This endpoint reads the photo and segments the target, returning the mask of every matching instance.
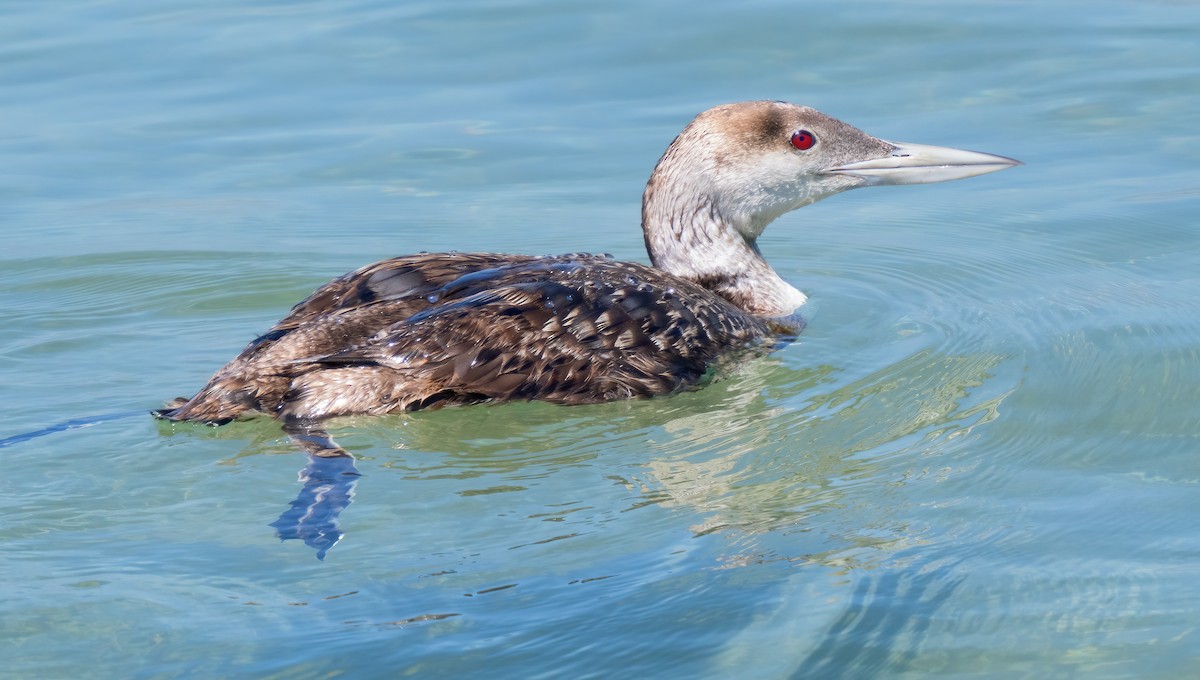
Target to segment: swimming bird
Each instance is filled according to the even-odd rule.
[[[368,265],[322,286],[218,371],[192,399],[180,398],[154,415],[170,420],[221,424],[258,411],[290,424],[316,423],[334,416],[384,413],[482,401],[533,400],[577,404],[665,394],[696,384],[724,358],[746,351],[765,351],[801,331],[804,294],[783,280],[762,256],[756,242],[768,224],[785,213],[846,190],[866,186],[931,183],[976,176],[1020,164],[1015,160],[985,153],[881,140],[814,109],[780,101],[754,101],[721,105],[698,114],[659,159],[643,195],[642,230],[652,266],[586,254],[539,256],[455,252],[404,256]]]

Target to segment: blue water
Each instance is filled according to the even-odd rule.
[[[0,462],[0,676],[19,678],[230,677],[956,677],[1175,678],[1192,676],[1200,646],[1200,133],[1200,4],[1192,2],[668,2],[163,2],[126,1],[0,4]],[[778,272],[810,295],[809,327],[800,341],[699,391],[653,400],[583,407],[517,404],[335,421],[330,431],[357,459],[309,462],[267,419],[214,428],[163,425],[139,413],[197,389],[215,369],[324,280],[382,257],[424,250],[591,251],[646,261],[638,224],[641,189],[660,152],[693,114],[718,103],[759,97],[804,102],[886,139],[971,148],[1021,159],[1025,166],[961,183],[854,191],[783,217],[760,242]]]

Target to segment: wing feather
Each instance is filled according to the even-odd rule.
[[[251,407],[287,418],[317,419],[348,413],[378,413],[445,403],[513,399],[540,399],[563,403],[582,403],[665,393],[697,382],[722,353],[763,341],[771,332],[765,323],[698,286],[643,265],[616,262],[606,257],[577,254],[554,257],[446,253],[418,255],[383,261],[350,273],[318,289],[214,377],[208,387],[178,411],[185,418],[190,404],[206,414],[219,412],[212,400],[236,403],[233,412]]]

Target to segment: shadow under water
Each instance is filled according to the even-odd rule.
[[[796,665],[792,678],[852,678],[875,677],[886,671],[908,670],[918,653],[918,644],[929,627],[931,620],[966,579],[955,573],[960,561],[926,569],[891,569],[869,574],[858,581],[846,607],[826,631],[819,645]]]

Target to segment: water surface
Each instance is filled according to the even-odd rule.
[[[11,677],[624,677],[1188,677],[1200,655],[1200,423],[1200,137],[1200,6],[1193,2],[739,3],[736,8],[692,3],[419,2],[122,2],[14,3],[0,9],[0,214],[6,246],[0,257],[0,455],[6,467],[0,479],[0,645]],[[851,192],[780,219],[760,243],[777,270],[812,297],[802,340],[699,391],[653,400],[572,408],[520,403],[334,422],[334,436],[358,457],[351,467],[308,462],[269,420],[212,428],[166,425],[135,414],[197,389],[215,369],[325,279],[382,257],[423,250],[594,251],[645,261],[638,224],[641,187],[663,148],[694,113],[720,102],[773,97],[810,104],[887,139],[973,148],[1023,159],[1025,167],[960,183]]]

